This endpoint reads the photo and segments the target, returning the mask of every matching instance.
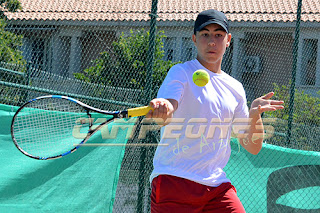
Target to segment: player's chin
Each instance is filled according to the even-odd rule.
[[[223,57],[216,53],[208,53],[205,58],[206,58],[207,63],[208,62],[215,63],[219,62],[222,58]]]

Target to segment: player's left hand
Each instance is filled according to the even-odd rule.
[[[254,114],[260,114],[267,111],[274,111],[285,108],[284,107],[283,104],[285,102],[277,100],[273,100],[269,99],[274,95],[274,92],[269,92],[269,93],[254,100],[251,105],[250,112]]]

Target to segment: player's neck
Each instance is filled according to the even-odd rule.
[[[210,71],[217,74],[221,74],[222,73],[221,68],[221,61],[213,62],[208,62],[204,60],[200,59],[202,58],[197,57],[197,59],[201,65],[202,65]]]

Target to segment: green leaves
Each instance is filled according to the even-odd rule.
[[[94,61],[95,65],[85,70],[81,73],[76,73],[74,76],[78,79],[89,82],[103,84],[116,87],[121,87],[135,89],[143,89],[146,83],[147,76],[147,66],[149,58],[149,33],[145,29],[135,31],[131,30],[128,36],[122,33],[118,40],[112,43],[112,50],[107,52],[102,52],[99,57]],[[160,86],[168,71],[175,63],[163,60],[164,56],[163,44],[164,32],[160,31],[156,36],[153,69],[153,87],[156,88]]]
[[[4,12],[7,11],[11,12],[15,12],[19,9],[22,9],[21,4],[19,1],[20,0],[0,0],[0,4],[1,8],[0,13],[0,19],[4,19],[5,17]]]
[[[21,5],[19,1],[20,0],[4,0],[0,1],[3,2],[0,4],[4,4],[6,9],[8,9],[8,11],[13,12],[17,11],[18,9],[22,9]]]
[[[306,93],[302,90],[295,90],[294,110],[293,117],[293,122],[303,124],[309,125],[316,126],[320,125],[320,98]],[[274,93],[275,91],[274,99],[279,100],[283,100],[285,108],[282,110],[276,110],[278,111],[268,113],[270,116],[280,118],[288,121],[289,113],[290,85],[284,85],[280,86],[274,83]]]
[[[22,65],[26,63],[23,59],[22,53],[19,48],[22,46],[22,36],[17,35],[11,32],[5,30],[6,22],[2,19],[0,19],[0,61],[10,63]]]
[[[320,100],[319,96],[315,96],[308,94],[301,90],[295,90],[295,94],[293,115],[293,119],[291,136],[292,144],[296,148],[303,150],[319,150],[320,131],[319,127],[320,123]],[[290,90],[290,84],[280,86],[274,83],[274,90],[275,94],[273,98],[277,100],[284,100],[284,109],[265,113],[265,117],[277,118],[278,119],[270,124],[275,128],[275,133],[274,137],[264,140],[268,143],[274,144],[282,146],[287,146],[286,135],[288,128]]]

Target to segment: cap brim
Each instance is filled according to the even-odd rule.
[[[229,32],[224,23],[221,22],[216,20],[208,20],[208,21],[199,26],[197,30],[195,31],[200,31],[206,26],[210,24],[217,24],[221,26],[228,34]]]

